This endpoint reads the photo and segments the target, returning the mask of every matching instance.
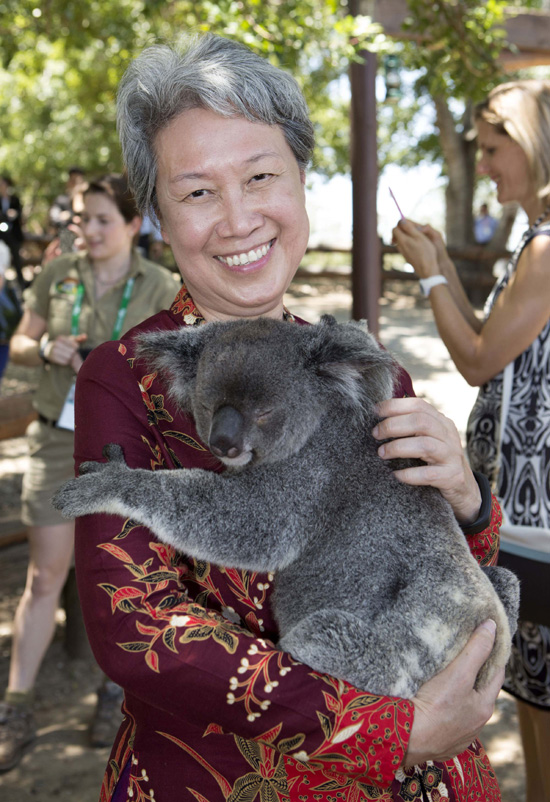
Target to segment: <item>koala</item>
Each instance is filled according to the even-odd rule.
[[[445,667],[461,651],[477,625],[489,617],[498,623],[494,650],[476,678],[480,688],[507,659],[518,612],[518,579],[505,568],[478,566],[450,507],[437,489],[400,484],[391,471],[411,462],[389,463],[377,456],[378,443],[370,433],[378,419],[375,405],[391,396],[396,367],[393,359],[359,323],[340,324],[326,315],[318,325],[305,326],[267,319],[218,323],[140,335],[137,355],[163,376],[178,407],[193,416],[200,439],[227,468],[221,473],[192,469],[152,471],[126,467],[121,447],[111,443],[104,452],[109,462],[82,464],[80,477],[65,484],[55,497],[54,505],[69,517],[105,512],[128,517],[150,528],[160,540],[198,559],[251,571],[274,572],[273,610],[280,629],[279,647],[315,670],[344,679],[369,693],[412,698],[421,684]]]

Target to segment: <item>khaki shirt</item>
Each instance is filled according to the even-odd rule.
[[[122,334],[152,315],[171,306],[180,285],[179,276],[158,265],[143,258],[138,252],[133,251],[130,272],[112,287],[100,299],[95,299],[93,271],[92,266],[85,253],[63,255],[47,264],[24,293],[24,305],[47,321],[47,334],[50,339],[71,334],[72,313],[78,285],[82,283],[85,289],[79,321],[79,333],[86,333],[88,337],[83,347],[92,348],[111,338],[127,279],[134,275],[135,281],[121,330]],[[50,420],[57,420],[74,378],[72,367],[45,363],[41,373],[38,387],[33,404],[39,413]]]

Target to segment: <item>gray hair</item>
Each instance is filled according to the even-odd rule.
[[[217,35],[209,34],[186,35],[169,45],[154,45],[144,50],[129,66],[120,83],[117,100],[117,125],[128,176],[140,211],[158,211],[156,193],[157,163],[154,145],[155,136],[183,111],[197,107],[211,110],[225,117],[242,116],[251,121],[279,125],[301,169],[305,169],[310,160],[314,144],[314,132],[305,100],[295,79],[243,45]]]

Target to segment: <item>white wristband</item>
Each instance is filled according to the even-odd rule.
[[[448,284],[447,278],[440,274],[439,274],[419,280],[420,290],[424,297],[429,297],[432,287],[442,284]]]

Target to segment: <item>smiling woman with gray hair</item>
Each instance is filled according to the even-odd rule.
[[[102,792],[102,800],[155,799],[159,802],[241,799],[419,799],[433,787],[448,800],[500,799],[494,775],[476,735],[490,715],[503,676],[500,669],[483,693],[473,690],[475,676],[492,648],[494,633],[491,623],[479,627],[463,653],[441,674],[423,686],[414,700],[372,696],[334,677],[318,674],[275,648],[279,633],[271,611],[272,576],[199,562],[160,544],[146,528],[114,516],[90,515],[78,521],[76,563],[85,621],[97,660],[110,677],[125,688],[124,721],[111,754]],[[135,356],[135,336],[141,332],[263,316],[295,322],[282,299],[306,250],[309,230],[305,204],[305,172],[313,146],[313,130],[301,92],[293,79],[242,45],[211,34],[147,49],[128,69],[118,95],[118,124],[127,169],[142,211],[153,207],[165,241],[170,244],[185,284],[169,310],[154,316],[121,339],[92,352],[79,375],[76,408],[76,462],[99,460],[104,443],[119,442],[130,466],[156,470],[183,467],[220,471],[223,467],[201,443],[192,419],[176,407],[166,383]],[[413,395],[409,378],[402,370],[393,399],[382,404],[376,436],[385,442],[380,457],[416,456],[429,464],[395,474],[400,481],[437,486],[450,503],[478,560],[488,562],[498,540],[498,508],[485,497],[463,459],[458,435],[452,423]]]

